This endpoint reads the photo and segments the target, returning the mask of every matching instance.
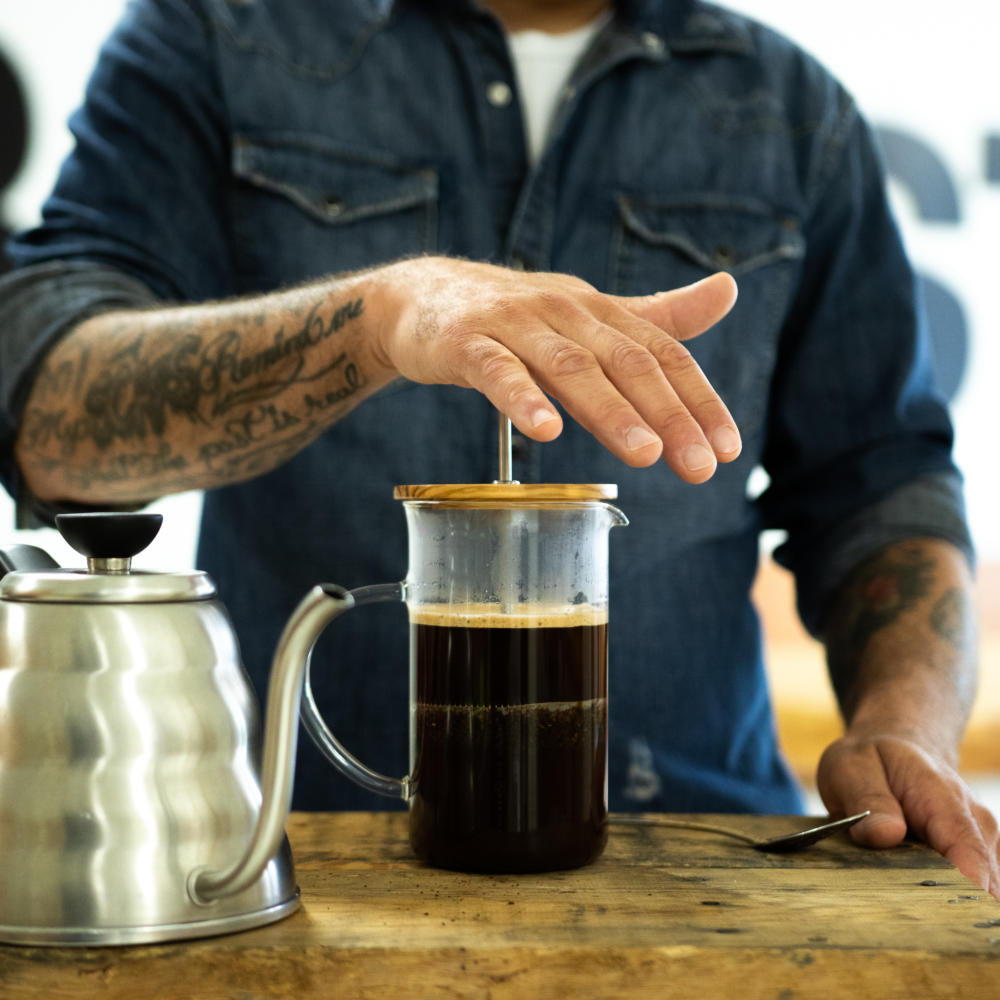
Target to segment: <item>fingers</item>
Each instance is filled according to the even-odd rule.
[[[909,741],[885,737],[866,740],[842,739],[831,745],[821,759],[818,774],[819,792],[832,815],[846,815],[870,809],[872,814],[854,826],[850,833],[858,843],[871,847],[890,847],[900,842],[908,830],[940,853],[971,881],[1000,898],[1000,830],[995,816],[975,801],[957,773]]]
[[[740,434],[730,413],[686,348],[662,328],[640,317],[617,300],[592,291],[575,295],[550,292],[543,297],[545,325],[526,323],[516,325],[507,335],[506,344],[546,392],[560,401],[577,422],[591,431],[597,439],[630,466],[649,466],[662,455],[679,476],[692,484],[704,481],[714,473],[717,461],[733,461],[741,450]],[[700,310],[697,320],[685,321],[685,330],[691,332],[696,324],[709,321],[720,313],[719,301],[732,304],[729,281],[709,281],[705,287],[711,308]]]
[[[739,432],[731,414],[681,340],[697,336],[722,319],[737,301],[736,281],[727,273],[719,273],[683,288],[639,298],[605,297],[595,310],[603,324],[588,341],[610,382],[627,399],[643,422],[640,426],[662,442],[663,458],[682,479],[694,483],[706,481],[714,473],[717,461],[728,462],[737,459],[742,447]],[[657,372],[638,352],[645,352],[656,362]]]
[[[464,373],[466,383],[486,396],[495,407],[508,416],[517,429],[535,440],[551,441],[562,431],[562,420],[558,412],[538,386],[523,363],[511,352],[491,339],[480,337],[466,347]]]
[[[572,345],[540,337],[523,349],[541,386],[561,401],[571,415],[627,464],[647,467],[662,456],[680,478],[693,483],[703,482],[715,472],[717,461],[730,461],[739,455],[740,439],[733,419],[685,347],[662,334],[630,328],[631,321],[614,326],[582,320],[577,327],[577,342]]]
[[[907,834],[907,822],[900,804],[890,785],[880,756],[874,744],[853,745],[845,741],[839,741],[826,750],[820,762],[818,776],[818,787],[824,803],[832,816],[852,815],[869,810],[871,814],[851,828],[851,836],[857,843],[874,848],[892,847],[901,842]]]
[[[928,845],[937,850],[963,874],[982,888],[1000,899],[1000,859],[998,855],[998,837],[997,821],[987,809],[956,790],[952,796],[953,804],[950,809],[938,809],[928,819],[921,835]]]
[[[679,290],[637,299],[603,295],[580,279],[558,274],[520,274],[488,265],[429,258],[392,266],[405,271],[389,296],[398,322],[382,323],[380,341],[389,367],[414,380],[472,386],[484,394],[527,436],[544,442],[557,437],[563,425],[551,398],[559,401],[571,416],[628,465],[643,468],[663,457],[681,478],[692,483],[705,482],[715,471],[717,462],[735,460],[741,449],[740,435],[730,413],[681,340],[697,335],[726,314],[735,300],[735,282],[723,273]]]
[[[716,461],[730,462],[739,456],[742,445],[738,429],[729,411],[689,352],[671,332],[676,321],[687,335],[693,336],[722,317],[735,300],[735,283],[724,273],[690,287],[692,291],[701,288],[705,294],[688,295],[686,290],[652,298],[686,303],[686,308],[667,310],[669,321],[655,309],[649,311],[655,323],[634,316],[632,310],[625,311],[627,317],[611,316],[604,321],[651,355],[657,363],[662,379],[651,378],[646,385],[632,377],[635,367],[617,363],[615,353],[621,345],[606,344],[597,351],[608,376],[620,391],[627,394],[640,414],[663,442],[665,458],[677,473],[689,481],[700,482],[714,472]]]
[[[735,279],[726,272],[719,272],[690,285],[648,296],[632,298],[613,297],[616,302],[639,317],[656,325],[676,339],[683,341],[700,335],[724,317],[732,308],[736,301],[738,291]]]

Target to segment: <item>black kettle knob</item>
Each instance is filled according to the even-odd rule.
[[[88,566],[92,572],[128,572],[131,558],[149,545],[156,535],[162,523],[162,513],[101,512],[91,513],[57,514],[55,519],[58,530],[69,545],[88,558]]]

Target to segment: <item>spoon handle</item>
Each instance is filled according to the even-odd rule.
[[[839,830],[850,827],[870,814],[870,810],[856,815],[826,822],[811,828],[762,841],[738,831],[715,825],[693,821],[671,819],[663,817],[652,817],[621,815],[609,817],[609,822],[613,824],[659,826],[696,830],[724,835],[737,839],[759,851],[771,853],[790,853],[809,846]]]
[[[626,815],[609,816],[609,823],[617,825],[657,826],[714,833],[731,837],[751,846],[757,845],[756,839],[741,832],[724,827],[700,822],[671,819],[663,817],[649,817]]]

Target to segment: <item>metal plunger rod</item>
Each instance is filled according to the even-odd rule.
[[[499,483],[513,483],[512,469],[511,420],[501,412],[499,418]]]

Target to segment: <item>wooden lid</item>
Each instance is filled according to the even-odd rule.
[[[527,483],[483,483],[479,484],[433,484],[396,486],[393,498],[403,500],[478,502],[522,502],[529,503],[552,502],[595,501],[613,500],[617,498],[617,486],[613,484],[566,483],[562,484]]]

